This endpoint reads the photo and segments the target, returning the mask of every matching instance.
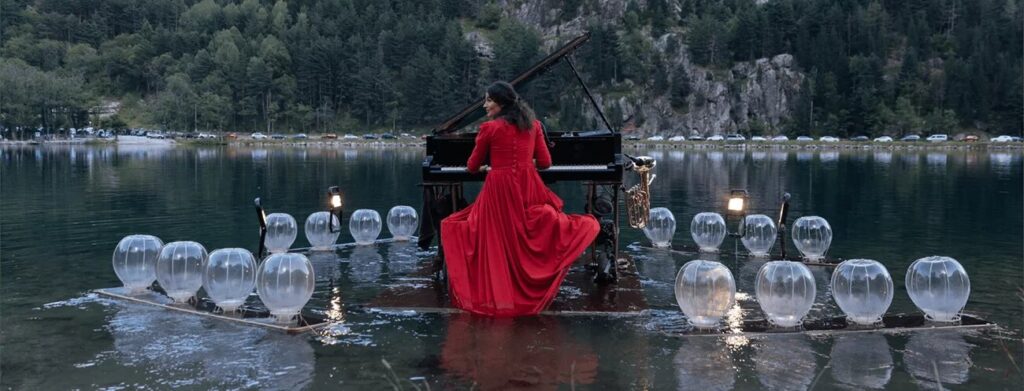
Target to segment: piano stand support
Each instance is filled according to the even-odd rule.
[[[598,220],[600,227],[600,232],[591,245],[590,268],[595,272],[594,281],[600,284],[617,282],[617,265],[619,242],[619,189],[622,183],[612,182],[608,183],[600,182],[585,182],[587,189],[587,200],[586,211]]]

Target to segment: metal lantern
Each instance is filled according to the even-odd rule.
[[[650,209],[649,218],[647,223],[643,229],[644,234],[652,243],[654,247],[664,248],[669,247],[676,228],[676,222],[672,213],[669,209],[662,207],[659,207]]]
[[[687,263],[680,269],[675,281],[675,297],[680,308],[692,325],[699,328],[710,328],[715,327],[735,303],[736,284],[732,275],[728,268],[718,262],[701,260],[695,260]]]
[[[177,303],[184,303],[196,294],[203,284],[203,266],[207,257],[207,250],[198,243],[191,241],[179,241],[167,244],[163,247],[157,260],[156,274],[157,280],[167,295]]]
[[[803,263],[788,261],[771,261],[762,266],[758,273],[755,286],[756,296],[761,308],[771,323],[783,327],[791,327],[800,325],[804,316],[808,313],[815,300],[816,291],[815,280],[809,269]]]
[[[233,312],[243,305],[254,289],[257,266],[254,256],[248,250],[240,248],[217,249],[209,254],[203,277],[203,287],[210,299],[225,312]]]
[[[771,218],[762,214],[746,216],[741,240],[745,248],[749,251],[752,256],[759,257],[767,257],[777,237],[777,230],[775,224]]]
[[[156,279],[156,269],[157,259],[164,243],[159,238],[149,235],[130,235],[123,238],[118,244],[112,256],[112,262],[115,273],[122,283],[129,294],[138,294],[144,292]]]
[[[351,215],[349,224],[350,232],[357,244],[362,245],[366,245],[373,244],[379,235],[382,229],[381,218],[377,211],[369,209],[358,209]]]
[[[296,221],[291,215],[284,213],[272,213],[266,217],[267,232],[266,234],[265,245],[268,251],[272,253],[282,253],[287,252],[297,237],[297,225]]]
[[[416,210],[410,206],[400,205],[391,208],[387,216],[387,226],[394,240],[399,241],[408,241],[416,231],[418,224],[418,218]]]
[[[304,231],[313,251],[328,251],[332,249],[340,234],[338,230],[332,230],[332,226],[337,227],[340,223],[337,217],[329,212],[323,211],[310,214],[305,222]]]
[[[853,323],[868,325],[880,322],[891,303],[894,295],[893,281],[885,266],[875,260],[861,259],[852,259],[840,263],[832,274],[831,287],[834,299],[841,309]]]
[[[807,216],[797,219],[792,225],[792,238],[796,247],[803,255],[807,260],[821,260],[829,248],[832,238],[832,230],[829,224],[824,218],[817,216]]]
[[[928,319],[941,322],[948,322],[959,321],[960,313],[966,304],[970,293],[970,282],[967,274],[959,262],[952,258],[943,256],[932,256],[919,259],[911,264],[906,275],[905,284],[909,295],[914,304],[923,311]]]
[[[702,252],[717,252],[727,233],[726,228],[725,220],[720,214],[712,212],[702,212],[693,217],[690,228],[692,237]]]
[[[298,314],[311,297],[314,289],[315,277],[313,266],[306,256],[296,253],[280,253],[272,255],[262,262],[257,273],[256,288],[260,299],[269,310],[272,316],[279,322],[285,323],[290,321],[292,317]]]

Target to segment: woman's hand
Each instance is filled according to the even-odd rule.
[[[480,173],[485,173],[489,171],[490,169],[489,165],[481,165],[478,171]]]

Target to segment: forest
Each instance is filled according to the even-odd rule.
[[[490,81],[509,79],[546,54],[545,40],[567,42],[572,36],[544,37],[542,29],[514,18],[508,8],[524,1],[446,0],[4,0],[0,5],[0,124],[11,137],[27,137],[26,129],[55,133],[90,125],[108,128],[144,127],[176,131],[357,132],[376,130],[425,131],[480,96]],[[726,71],[736,63],[789,52],[805,76],[789,120],[779,129],[743,129],[745,133],[868,135],[969,131],[1020,134],[1024,117],[1024,82],[1022,74],[1024,12],[1019,0],[671,0],[628,1],[620,19],[608,20],[595,16],[605,0],[533,0],[558,11],[554,25],[582,17],[593,38],[576,53],[576,61],[590,88],[598,93],[628,89],[678,100],[688,97],[691,82],[686,72],[653,47],[657,40],[670,37],[669,51],[685,48],[695,65]],[[587,128],[596,126],[570,73],[556,70],[532,82],[526,93],[542,118],[560,127]],[[482,56],[467,37],[471,32],[488,40],[493,56]],[[604,108],[618,127],[624,121],[613,106]],[[112,105],[118,108],[116,116],[97,116]]]

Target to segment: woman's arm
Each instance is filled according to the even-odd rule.
[[[535,134],[535,143],[534,158],[538,169],[548,169],[552,164],[552,159],[545,140],[544,133],[540,127],[538,122],[533,130]]]
[[[475,140],[475,146],[467,163],[467,170],[471,173],[478,173],[483,162],[487,157],[489,153],[489,149],[491,130],[491,124],[486,122],[481,125],[478,134]]]

